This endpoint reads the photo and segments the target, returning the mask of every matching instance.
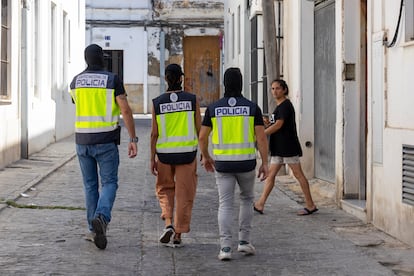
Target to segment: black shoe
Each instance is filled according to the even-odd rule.
[[[159,239],[160,242],[166,244],[170,242],[171,238],[175,233],[174,228],[171,224],[164,229],[162,234]]]
[[[95,233],[96,234],[94,240],[95,245],[100,249],[105,249],[107,245],[106,230],[107,224],[101,215],[99,215],[99,216],[92,220],[92,226]]]
[[[176,248],[183,247],[183,244],[181,238],[178,238],[174,237],[173,242],[173,247]]]

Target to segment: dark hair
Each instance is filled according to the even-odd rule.
[[[276,79],[272,81],[272,85],[274,83],[278,83],[285,91],[284,95],[288,95],[289,91],[288,85],[287,84],[284,80],[280,79]]]
[[[165,72],[165,76],[168,84],[168,88],[167,91],[171,91],[182,90],[182,85],[181,76],[184,75],[181,68],[182,67],[177,64],[170,64],[166,67]]]

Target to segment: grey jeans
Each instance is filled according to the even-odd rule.
[[[234,199],[236,183],[239,185],[240,193],[239,222],[239,233],[238,235],[239,241],[246,241],[250,242],[250,238],[251,224],[253,216],[254,185],[255,181],[255,169],[249,172],[237,173],[221,173],[216,171],[215,176],[218,189],[219,198],[218,221],[219,226],[220,242],[221,248],[227,247],[231,247],[232,243],[232,226],[234,219]]]

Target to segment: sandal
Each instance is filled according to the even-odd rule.
[[[309,210],[309,209],[305,207],[306,208],[301,209],[297,214],[299,216],[311,215],[312,214],[318,211],[319,210],[315,207],[313,210]]]

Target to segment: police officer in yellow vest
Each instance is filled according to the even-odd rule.
[[[87,64],[87,69],[74,77],[70,86],[72,99],[76,106],[76,120],[75,124],[76,140],[76,150],[82,173],[84,186],[88,226],[90,231],[87,235],[87,239],[93,241],[99,249],[105,249],[107,245],[106,231],[107,225],[111,220],[111,212],[115,199],[118,186],[118,177],[119,157],[118,146],[120,142],[120,135],[119,116],[122,112],[124,122],[129,134],[128,154],[131,159],[137,155],[137,146],[138,138],[136,137],[134,120],[132,116],[132,112],[128,103],[124,87],[118,76],[110,72],[104,70],[104,62],[103,49],[98,45],[92,44],[85,48],[85,60]],[[99,190],[99,176],[101,185]]]
[[[239,68],[228,68],[224,75],[224,82],[225,92],[223,98],[208,106],[206,110],[200,133],[199,140],[202,157],[202,163],[206,170],[215,173],[219,196],[218,220],[220,236],[220,249],[218,257],[221,260],[230,260],[232,256],[232,224],[234,217],[234,197],[236,182],[240,189],[240,202],[238,244],[237,250],[247,255],[255,255],[255,248],[250,241],[251,223],[253,216],[253,209],[256,157],[256,142],[262,161],[257,174],[262,181],[268,176],[268,148],[261,111],[258,105],[250,101],[242,96],[242,76]],[[208,150],[209,136],[212,131],[211,139],[214,161],[210,155]]]
[[[197,180],[196,169],[196,158],[198,143],[198,136],[201,124],[201,119],[199,103],[195,95],[182,90],[183,71],[178,64],[171,64],[166,67],[165,76],[168,86],[167,92],[153,99],[151,141],[151,171],[156,177],[156,192],[162,212],[161,217],[164,221],[165,227],[159,239],[161,243],[177,247],[182,246],[181,233],[186,233],[190,231],[191,214],[196,191]]]

